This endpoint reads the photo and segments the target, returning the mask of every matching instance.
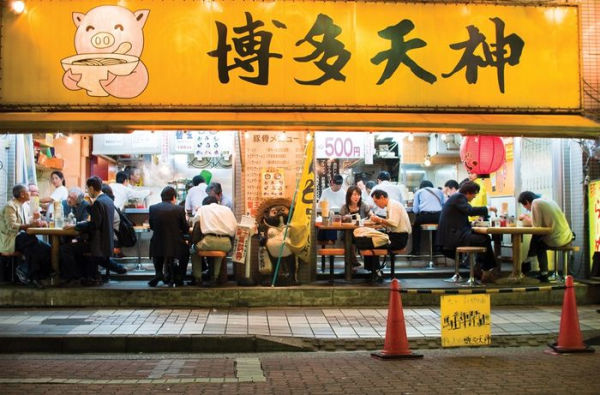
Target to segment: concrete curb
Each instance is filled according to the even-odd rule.
[[[164,307],[204,308],[211,307],[355,307],[366,306],[387,307],[389,299],[389,287],[345,286],[336,287],[310,286],[277,288],[261,287],[195,288],[197,287],[142,289],[100,288],[49,288],[41,290],[16,286],[0,287],[0,307],[118,307],[122,308],[143,307],[157,308]],[[500,293],[491,295],[491,302],[493,306],[522,305],[562,305],[564,292],[560,290],[520,293]],[[402,298],[404,306],[424,306],[439,305],[440,294],[403,293]],[[578,305],[598,303],[600,287],[578,284],[575,289]]]
[[[132,336],[0,336],[1,354],[20,353],[178,353],[235,353],[278,352],[337,351],[370,351],[382,349],[384,338],[337,339],[261,336],[205,336],[201,335],[167,336]],[[533,335],[492,335],[492,343],[489,347],[506,347],[545,346],[556,341],[558,333],[546,333]],[[410,349],[442,349],[440,338],[409,338]],[[583,338],[597,344],[600,337],[600,331],[582,331]]]

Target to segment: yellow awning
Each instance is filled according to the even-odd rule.
[[[507,136],[594,138],[600,136],[600,124],[579,115],[479,114],[419,113],[361,113],[339,112],[324,113],[310,112],[13,112],[0,113],[0,132],[18,133],[45,132],[97,133],[126,132],[134,130],[304,130],[377,131],[431,132],[442,133],[481,134]]]

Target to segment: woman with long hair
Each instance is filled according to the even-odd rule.
[[[359,187],[355,186],[350,186],[346,193],[346,203],[341,207],[340,211],[340,215],[345,216],[350,216],[356,214],[360,215],[360,218],[369,218],[371,214],[371,209],[367,204],[362,202],[361,191]],[[357,259],[356,254],[356,249],[354,244],[352,244],[352,250],[350,254],[349,254],[351,258],[353,267],[357,267],[360,266]]]

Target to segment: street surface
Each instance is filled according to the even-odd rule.
[[[423,359],[384,361],[373,359],[368,352],[265,353],[259,354],[106,354],[54,355],[42,354],[0,355],[0,386],[2,394],[72,394],[91,393],[114,394],[158,393],[223,394],[448,394],[457,393],[480,394],[600,394],[600,353],[552,355],[546,347],[486,348],[422,350]]]

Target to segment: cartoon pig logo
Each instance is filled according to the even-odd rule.
[[[141,94],[148,84],[148,72],[144,64],[140,59],[143,49],[144,39],[142,30],[149,14],[149,10],[140,10],[133,12],[124,7],[104,5],[92,9],[86,14],[73,12],[73,20],[77,29],[75,35],[75,47],[77,54],[61,60],[64,71],[63,83],[66,88],[72,90],[85,89],[90,96],[111,96],[124,99],[133,98]]]

